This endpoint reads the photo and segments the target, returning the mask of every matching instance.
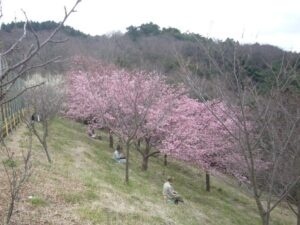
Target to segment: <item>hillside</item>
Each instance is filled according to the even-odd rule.
[[[232,73],[232,62],[235,53],[240,65],[242,71],[255,82],[266,85],[273,79],[273,74],[279,71],[280,66],[284,59],[288,64],[297,64],[294,69],[299,70],[299,65],[296,63],[300,55],[292,52],[287,52],[275,46],[255,44],[248,44],[244,45],[231,39],[227,39],[223,41],[210,38],[204,37],[199,34],[189,33],[183,33],[179,30],[175,28],[161,28],[157,25],[152,23],[149,23],[138,26],[129,26],[126,33],[120,33],[116,32],[111,34],[99,36],[93,36],[87,35],[70,27],[66,26],[56,35],[55,40],[66,40],[61,43],[51,43],[39,52],[39,57],[34,58],[31,62],[33,64],[39,64],[57,56],[61,56],[62,61],[51,64],[34,72],[60,74],[68,70],[69,66],[68,63],[70,58],[77,55],[99,59],[123,67],[131,69],[135,69],[139,68],[147,70],[155,70],[167,75],[172,81],[178,79],[178,74],[189,72],[198,76],[207,78],[211,78],[215,77],[217,73],[216,69],[212,67],[211,62],[212,57],[217,63],[222,71]],[[23,31],[23,22],[3,24],[0,31],[0,49],[8,49],[10,45],[19,39]],[[22,52],[27,52],[31,45],[36,45],[35,38],[29,27],[28,29],[27,36],[12,55],[8,56],[10,62],[21,59],[17,57],[23,57]],[[57,25],[55,22],[47,21],[41,23],[33,22],[32,26],[40,40],[44,40]]]
[[[53,164],[49,166],[40,145],[34,141],[34,170],[29,182],[23,190],[16,212],[13,218],[13,224],[23,225],[27,224],[34,225],[46,224],[61,225],[119,224],[138,225],[146,224],[155,225],[197,225],[201,224],[210,225],[255,225],[260,223],[253,200],[232,181],[228,178],[212,177],[212,189],[210,193],[206,192],[204,186],[204,177],[201,171],[174,161],[170,161],[167,167],[163,166],[163,162],[160,157],[151,159],[148,172],[141,172],[140,167],[140,160],[139,155],[132,151],[132,159],[130,167],[130,185],[124,185],[124,165],[115,163],[112,157],[112,150],[108,146],[107,136],[103,135],[103,140],[90,139],[86,134],[86,127],[78,123],[64,119],[56,119],[50,129],[49,147],[53,160]],[[184,204],[178,206],[164,204],[162,196],[162,186],[165,178],[170,175],[175,177],[174,187],[186,199]],[[283,205],[273,212],[273,225],[284,225],[295,224],[295,216]],[[24,145],[27,130],[21,125],[11,136],[7,138],[8,145],[20,151]],[[4,206],[0,203],[0,209]]]

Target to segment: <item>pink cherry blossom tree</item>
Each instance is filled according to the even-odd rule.
[[[95,60],[91,58],[85,58],[76,56],[73,61],[72,70],[67,75],[67,98],[66,115],[71,118],[88,124],[88,131],[93,129],[102,128],[106,128],[104,121],[104,115],[109,109],[108,95],[109,91],[108,90],[111,84],[109,76],[116,69],[112,66]],[[109,129],[110,141],[110,147],[113,148],[113,138],[112,133]]]
[[[207,109],[207,105],[214,109],[214,111],[222,120],[232,132],[235,132],[235,125],[233,120],[225,113],[226,108],[223,102],[219,101],[200,102],[183,95],[177,102],[177,106],[172,115],[165,129],[173,132],[167,132],[165,139],[162,141],[161,146],[162,151],[168,155],[195,165],[206,171],[206,188],[208,192],[210,188],[209,175],[209,170],[214,169],[228,173],[234,173],[230,164],[230,158],[239,158],[235,150],[236,146],[234,140],[229,138],[227,132],[222,125]]]
[[[129,181],[129,163],[130,145],[135,144],[137,151],[142,155],[142,169],[146,170],[148,166],[148,159],[161,151],[173,157],[196,165],[208,171],[211,168],[226,170],[226,158],[229,154],[233,155],[234,142],[227,138],[224,128],[207,109],[207,103],[230,129],[234,130],[234,123],[227,115],[225,105],[221,102],[214,101],[202,103],[188,97],[182,88],[176,88],[166,84],[159,74],[142,71],[127,71],[99,64],[93,65],[88,72],[81,70],[73,71],[69,77],[69,98],[67,115],[73,118],[81,120],[87,120],[91,126],[101,128],[105,127],[112,131],[121,141],[125,146],[127,158],[125,180]]]
[[[172,103],[171,98],[175,99],[174,91],[164,82],[158,74],[141,71],[127,71],[103,65],[99,65],[86,72],[81,70],[73,71],[69,74],[68,103],[67,115],[74,119],[83,120],[87,120],[91,126],[101,128],[106,127],[116,135],[126,147],[126,155],[127,159],[125,180],[128,182],[129,149],[131,144],[140,140],[147,140],[148,144],[144,150],[137,148],[143,157],[143,165],[147,165],[148,158],[155,154],[158,151],[150,152],[150,136],[153,141],[153,134],[155,129],[159,131],[158,127],[162,124],[162,120],[167,114],[168,109],[170,108]]]

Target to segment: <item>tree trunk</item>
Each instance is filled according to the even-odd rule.
[[[206,171],[206,191],[209,192],[210,192],[210,175],[208,171]]]
[[[126,162],[125,177],[125,181],[128,185],[129,181],[129,149],[130,145],[127,141],[126,146]]]
[[[113,148],[114,143],[113,136],[110,130],[109,132],[109,147],[112,148]]]
[[[271,212],[267,212],[264,208],[260,199],[258,196],[254,195],[254,197],[258,210],[260,216],[262,221],[262,225],[269,225],[270,213]]]
[[[9,224],[13,213],[15,201],[15,196],[12,194],[8,210],[5,222],[6,222],[5,225],[8,225]]]
[[[52,163],[52,161],[50,155],[48,151],[47,144],[46,140],[45,142],[42,143],[44,144],[42,144],[47,157],[48,162],[51,163]]]
[[[297,212],[297,225],[300,225],[300,187],[299,187],[300,185],[296,186],[297,190],[296,191],[296,198]]]
[[[297,219],[297,225],[300,225],[300,201],[299,201],[297,206],[298,210]]]
[[[300,201],[298,201],[297,207],[298,211],[297,216],[297,225],[300,225]]]
[[[167,166],[167,155],[165,153],[164,158],[164,166]]]
[[[269,216],[270,214],[269,213],[265,213],[262,217],[262,224],[265,225],[269,225]]]
[[[148,157],[147,156],[143,156],[142,166],[142,170],[145,171],[147,171],[148,167]]]
[[[145,151],[142,156],[143,156],[142,166],[142,170],[145,171],[147,171],[148,167],[149,154],[151,149],[150,144],[150,138],[146,138],[145,141],[146,142],[145,145],[146,145],[145,147]],[[140,139],[138,145],[140,146]]]
[[[43,122],[42,127],[43,125],[43,134],[42,138],[36,129],[33,122],[32,126],[32,130],[34,134],[38,139],[39,141],[42,145],[47,157],[48,162],[51,163],[52,163],[52,162],[48,149],[47,144],[48,128],[48,124],[47,122]]]
[[[253,172],[252,171],[251,180],[250,178],[251,183],[253,186],[253,192],[254,200],[255,200],[259,215],[260,215],[262,222],[263,225],[269,225],[270,213],[265,210],[261,200],[260,197],[259,193],[258,195],[258,190],[257,186],[256,179]]]
[[[46,119],[43,123],[43,127],[44,131],[42,144],[47,157],[49,163],[53,163],[52,162],[48,149],[47,145],[48,129],[48,123]]]

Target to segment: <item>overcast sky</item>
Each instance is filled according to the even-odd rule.
[[[117,31],[125,32],[127,27],[131,25],[138,26],[144,23],[152,22],[162,27],[174,27],[179,29],[183,32],[194,32],[206,37],[210,37],[223,40],[229,37],[244,43],[259,43],[276,45],[284,49],[300,52],[300,0],[199,0],[91,0],[83,0],[77,8],[78,12],[69,17],[67,24],[86,33],[93,35],[99,35],[106,34]],[[52,20],[57,21],[64,16],[64,6],[70,7],[76,0],[2,0],[3,15],[2,22],[7,22],[25,20],[20,9],[24,9],[31,20],[38,21]]]

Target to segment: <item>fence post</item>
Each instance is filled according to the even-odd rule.
[[[9,131],[7,122],[7,118],[5,117],[4,123],[5,129],[5,136],[8,136]]]
[[[9,128],[9,103],[7,103],[6,105],[5,103],[5,108],[6,114],[5,118],[6,120],[7,134],[8,136]]]
[[[21,111],[22,110],[18,109],[18,118],[20,124],[21,122]]]
[[[16,107],[16,101],[14,101],[13,104],[13,112],[14,124],[15,130],[16,128],[17,123],[16,116],[16,112],[17,114]]]
[[[14,128],[16,128],[16,122],[15,113],[13,113],[13,120]]]
[[[4,132],[5,135],[3,136],[7,136],[8,134],[7,118],[7,109],[6,104],[2,105],[4,106],[4,126],[5,134]]]
[[[23,119],[25,115],[24,111],[24,108],[22,108],[22,115]]]
[[[11,105],[12,105],[10,101],[8,105],[9,114],[9,118],[8,119],[10,127],[10,131],[14,130],[13,129],[13,116],[12,109]]]

